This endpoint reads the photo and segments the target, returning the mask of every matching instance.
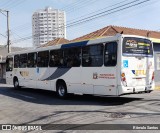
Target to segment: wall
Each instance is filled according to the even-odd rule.
[[[6,77],[6,67],[5,63],[0,63],[0,79],[5,79]]]
[[[153,43],[154,50],[155,64],[155,82],[160,82],[160,69],[158,69],[158,67],[156,66],[158,66],[157,62],[158,58],[158,54],[160,57],[160,43]]]

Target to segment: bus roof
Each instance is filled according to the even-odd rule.
[[[127,35],[119,34],[120,33],[116,34],[115,36],[110,36],[104,37],[106,36],[95,38],[93,38],[89,40],[84,40],[76,42],[72,42],[63,44],[53,45],[54,46],[41,47],[28,50],[19,51],[17,52],[10,53],[7,55],[12,55],[26,53],[30,53],[35,52],[48,50],[55,49],[61,49],[73,47],[81,47],[87,45],[98,43],[100,43],[118,40],[119,37],[137,37],[139,38],[150,39],[142,36],[131,35]]]

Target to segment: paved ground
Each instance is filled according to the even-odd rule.
[[[156,81],[158,82],[155,82],[155,88],[156,90],[160,90],[160,81]]]
[[[91,124],[89,123],[98,124],[160,124],[160,91],[154,91],[150,93],[130,95],[121,97],[105,97],[81,96],[75,96],[71,95],[67,100],[58,99],[54,93],[49,91],[37,90],[32,89],[24,88],[18,90],[14,90],[12,87],[5,84],[0,84],[0,123],[3,124],[9,124],[7,123],[14,124]],[[62,132],[66,132],[82,132],[81,130],[75,130],[71,131],[69,130],[68,130]],[[95,132],[107,132],[102,130],[100,131],[94,131]],[[149,133],[152,132],[157,132],[155,131],[145,131]],[[92,131],[83,131],[83,132],[87,132],[91,133]],[[130,130],[130,132],[138,132],[134,131]],[[113,131],[116,132],[123,132],[121,131]],[[129,131],[122,131],[127,133]],[[40,132],[46,132],[45,130]],[[38,133],[41,131],[37,131]]]

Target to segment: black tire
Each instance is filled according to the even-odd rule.
[[[17,78],[15,78],[13,83],[14,85],[15,90],[16,89],[20,89],[22,87],[19,86],[19,82]]]
[[[56,88],[56,92],[58,96],[58,97],[63,99],[67,98],[67,88],[65,83],[64,82],[60,82],[58,83],[57,84]]]

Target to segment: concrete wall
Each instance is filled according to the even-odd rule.
[[[160,53],[160,43],[155,43],[153,44],[154,48],[154,52],[155,62],[155,82],[159,82],[160,80],[160,70],[157,70],[157,58],[156,58],[158,53],[159,55]]]
[[[0,63],[0,79],[5,79],[6,77],[6,67],[5,63]]]

